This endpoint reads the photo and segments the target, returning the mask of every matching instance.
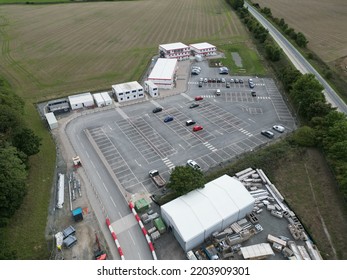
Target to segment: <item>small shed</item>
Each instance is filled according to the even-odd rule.
[[[112,103],[112,99],[109,94],[108,92],[102,92],[100,93],[105,103],[105,106],[111,105]]]
[[[48,124],[51,130],[52,130],[58,127],[58,122],[53,112],[49,112],[51,113],[46,113],[45,116]]]
[[[101,107],[105,106],[105,102],[103,98],[100,93],[95,93],[94,95],[93,93],[93,98],[97,107]]]
[[[73,210],[72,211],[72,215],[74,219],[74,221],[78,222],[79,221],[83,220],[82,208],[80,207],[77,208]]]
[[[159,232],[159,233],[163,234],[166,230],[166,227],[162,219],[163,218],[158,217],[160,218],[156,218],[153,222],[154,222],[154,226],[156,227]]]
[[[90,107],[94,106],[94,100],[91,93],[89,92],[85,93],[74,95],[68,97],[70,105],[72,110],[79,109],[85,107]]]
[[[139,212],[142,212],[148,210],[150,206],[150,203],[143,198],[140,199],[135,202],[135,210]]]

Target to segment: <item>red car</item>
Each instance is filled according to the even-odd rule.
[[[195,99],[195,101],[198,101],[203,100],[203,97],[201,96],[196,96]]]
[[[203,127],[199,125],[197,125],[193,127],[193,131],[199,131],[203,129]]]

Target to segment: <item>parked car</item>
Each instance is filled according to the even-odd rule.
[[[254,88],[255,85],[252,79],[250,79],[252,78],[248,79],[248,83],[250,88]]]
[[[204,78],[204,83],[208,83],[208,78]]]
[[[191,72],[192,75],[199,75],[200,73],[200,71],[196,69],[193,69]]]
[[[226,79],[225,78],[221,78],[221,82],[224,83],[226,82]]]
[[[274,135],[271,131],[267,130],[263,130],[262,132],[261,130],[261,134],[269,138],[273,138],[274,136]]]
[[[230,83],[234,83],[234,79],[232,77],[230,80]]]
[[[164,118],[164,122],[166,123],[167,122],[173,121],[173,117],[172,116],[168,116]]]
[[[204,78],[200,77],[202,78],[199,78],[199,81],[202,82],[204,81]]]
[[[197,125],[193,127],[193,131],[195,132],[198,131],[203,130],[203,127],[199,125]]]
[[[235,83],[239,83],[239,80],[240,79],[236,78],[234,79]]]
[[[189,159],[186,164],[186,165],[198,170],[201,170],[201,167],[193,160]]]
[[[228,81],[226,84],[226,88],[230,88],[230,83]]]
[[[256,97],[256,92],[255,91],[251,91],[251,93],[252,97]]]
[[[189,107],[190,108],[195,108],[199,106],[200,105],[196,103],[192,103]]]
[[[243,84],[244,83],[243,79],[239,79],[239,83]]]
[[[186,126],[188,126],[196,124],[197,123],[193,120],[187,120],[186,122]]]
[[[226,67],[220,67],[219,70],[219,74],[229,74],[229,69]]]
[[[203,100],[203,97],[201,96],[196,96],[195,99],[195,101],[198,101]]]
[[[216,92],[216,96],[220,96],[221,92],[220,89],[217,89]]]
[[[285,129],[283,126],[279,125],[275,125],[274,124],[273,129],[278,132],[283,133]]]
[[[161,107],[158,107],[154,108],[152,112],[155,113],[161,112],[162,110],[162,108]]]
[[[195,69],[199,70],[200,71],[201,71],[201,67],[197,66],[192,66],[192,70]]]
[[[201,81],[199,81],[198,86],[201,87],[203,86],[203,82]]]

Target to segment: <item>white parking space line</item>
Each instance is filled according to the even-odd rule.
[[[94,168],[96,168],[92,160],[91,163],[92,164]]]
[[[87,151],[85,152],[88,158],[90,158],[90,157]]]
[[[107,191],[105,192],[109,192],[104,182],[102,182],[105,190]]]
[[[100,179],[101,179],[101,177],[98,171],[96,171],[97,174]]]
[[[111,201],[115,207],[116,209],[117,207],[117,206],[111,196],[110,197]]]

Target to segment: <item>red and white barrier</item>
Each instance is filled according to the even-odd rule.
[[[109,229],[114,240],[118,250],[120,256],[122,260],[125,260],[125,257],[124,256],[121,248],[116,235],[112,227],[109,219],[107,217],[106,222],[106,223]]]
[[[136,220],[137,220],[142,231],[146,239],[148,244],[154,260],[157,260],[157,258],[154,247],[148,234],[146,229],[143,224],[135,209],[133,204],[131,203],[133,202],[129,202],[129,206],[131,210],[134,215]]]

